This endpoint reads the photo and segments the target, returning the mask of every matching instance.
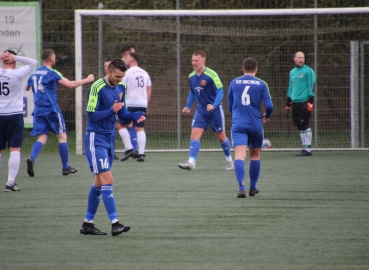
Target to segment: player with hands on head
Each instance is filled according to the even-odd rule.
[[[115,142],[115,124],[117,115],[121,119],[141,122],[146,120],[143,112],[129,113],[124,102],[126,89],[122,80],[125,75],[126,69],[125,63],[120,59],[114,59],[109,63],[107,74],[102,78],[94,82],[88,92],[88,101],[86,110],[87,114],[87,123],[85,137],[85,152],[88,165],[94,175],[94,179],[89,193],[86,213],[84,221],[79,233],[86,235],[106,235],[106,233],[96,228],[93,223],[99,204],[101,197],[105,206],[106,211],[111,222],[111,235],[115,236],[130,230],[130,226],[119,223],[115,199],[113,193],[113,176],[111,170],[114,158]]]
[[[314,97],[314,85],[316,78],[315,72],[309,66],[305,65],[305,56],[303,52],[299,51],[295,53],[294,58],[295,67],[289,72],[289,86],[287,94],[287,98],[285,112],[287,116],[291,116],[291,108],[292,110],[292,118],[294,124],[300,132],[300,137],[303,148],[296,156],[311,156],[312,154],[311,150],[312,132],[310,125],[310,118],[313,111]]]
[[[189,170],[191,171],[195,169],[195,165],[198,153],[200,149],[200,140],[208,125],[209,125],[214,132],[223,150],[226,160],[226,170],[233,170],[233,163],[231,153],[230,143],[227,137],[226,137],[224,113],[221,102],[224,95],[223,86],[217,73],[209,68],[205,66],[206,58],[205,52],[198,50],[192,56],[192,65],[194,70],[189,76],[190,90],[186,106],[183,108],[182,112],[186,114],[190,113],[190,108],[197,99],[197,107],[193,119],[191,129],[191,137],[189,153],[189,160],[185,163],[178,163],[179,168]]]
[[[249,187],[249,196],[254,196],[261,191],[256,185],[258,181],[261,167],[260,155],[263,142],[263,124],[268,122],[273,110],[273,105],[269,91],[268,85],[262,80],[255,76],[258,70],[258,64],[254,58],[250,57],[243,60],[243,69],[244,75],[233,80],[230,84],[227,96],[228,102],[228,108],[232,115],[232,125],[231,130],[232,142],[235,153],[234,167],[236,180],[239,186],[237,198],[246,198],[245,177],[245,167],[244,162],[246,158],[247,148],[249,149],[250,160],[249,169],[250,186]],[[265,113],[261,114],[260,106],[262,100],[266,109]]]
[[[41,58],[43,62],[43,65],[35,70],[28,79],[26,90],[32,89],[35,105],[33,115],[33,129],[30,134],[32,136],[38,136],[37,141],[33,144],[30,157],[27,160],[27,172],[30,177],[34,177],[34,163],[36,160],[44,145],[46,145],[48,138],[48,133],[51,131],[55,133],[59,142],[58,147],[62,165],[62,175],[66,176],[71,173],[76,173],[79,169],[70,167],[68,163],[68,157],[69,153],[65,123],[61,110],[58,104],[58,99],[57,95],[58,87],[58,83],[69,88],[75,88],[95,80],[93,74],[88,75],[85,79],[72,81],[66,78],[59,72],[55,69],[53,69],[56,63],[56,57],[55,52],[51,49],[46,49],[41,52]]]
[[[0,59],[2,63],[0,70],[0,165],[2,158],[2,150],[9,148],[10,154],[8,164],[8,180],[4,190],[10,192],[20,190],[16,183],[16,177],[19,171],[20,163],[20,153],[24,136],[23,94],[23,80],[36,68],[37,62],[36,60],[26,57],[19,56],[12,50],[6,50],[2,53],[0,53]],[[24,66],[15,69],[16,62],[20,62],[24,64]]]

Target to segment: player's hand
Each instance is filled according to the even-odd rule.
[[[286,106],[284,112],[284,114],[288,117],[292,116],[291,115],[291,106]]]
[[[119,111],[120,110],[121,110],[124,105],[124,104],[123,102],[119,102],[116,100],[113,105],[112,107],[114,112],[114,113],[118,113]]]
[[[26,86],[25,89],[27,91],[29,91],[31,88],[32,87]]]
[[[207,111],[209,112],[214,110],[214,106],[212,104],[208,104],[207,107]]]
[[[146,120],[145,114],[143,114],[137,121],[137,123],[140,123]]]
[[[183,108],[182,112],[185,113],[189,114],[190,113],[190,109],[186,107],[184,108]]]
[[[307,109],[309,112],[313,112],[313,104],[309,102],[307,104]]]
[[[264,124],[265,123],[269,121],[269,118],[266,118],[266,113],[263,113],[262,123]]]
[[[93,74],[91,74],[87,76],[88,82],[91,82],[95,80],[95,78]]]

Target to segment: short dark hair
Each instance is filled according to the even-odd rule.
[[[258,66],[257,62],[256,61],[253,57],[250,57],[246,58],[243,62],[243,68],[245,72],[254,72]]]
[[[123,72],[124,72],[128,69],[127,68],[123,60],[116,58],[111,60],[108,66],[108,70],[112,72],[114,69],[118,69]]]
[[[7,50],[4,51],[4,53],[7,52],[14,55],[17,55],[17,53],[12,50],[7,49]]]
[[[135,53],[130,53],[130,55],[133,59],[134,58],[138,65],[140,61],[140,55],[138,53],[134,52]]]
[[[131,50],[131,49],[135,47],[132,45],[123,45],[121,48],[121,52],[122,54],[126,52]]]
[[[41,54],[41,59],[44,61],[46,61],[54,54],[56,53],[51,49],[46,49],[42,51]]]

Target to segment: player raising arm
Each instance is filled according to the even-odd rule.
[[[6,147],[10,148],[10,155],[8,164],[9,168],[8,175],[8,181],[5,187],[5,191],[20,191],[15,182],[15,179],[18,173],[20,164],[20,151],[24,136],[23,96],[23,91],[22,87],[23,81],[36,67],[37,61],[33,59],[26,57],[17,56],[15,52],[11,50],[7,50],[0,54],[0,59],[2,62],[2,66],[0,69],[0,165],[1,163],[1,153]],[[16,61],[26,64],[20,68],[15,69]]]
[[[228,99],[228,108],[232,115],[232,125],[231,130],[232,142],[235,152],[235,160],[234,164],[235,170],[235,176],[239,186],[239,190],[237,198],[246,198],[245,181],[245,170],[244,163],[246,156],[247,146],[249,149],[250,160],[249,171],[250,183],[249,196],[254,196],[260,191],[256,185],[259,178],[261,162],[260,161],[260,156],[263,139],[263,123],[268,122],[273,109],[273,105],[267,84],[263,81],[255,76],[257,72],[258,68],[257,62],[254,58],[250,57],[244,60],[243,65],[243,69],[244,75],[233,80],[230,84],[227,97]],[[263,100],[267,112],[262,115],[260,111],[260,104]]]
[[[33,115],[33,129],[31,133],[32,136],[38,136],[37,140],[33,145],[30,157],[27,160],[27,172],[30,177],[34,177],[34,163],[36,159],[43,147],[47,142],[49,130],[53,131],[57,136],[59,143],[59,152],[62,164],[62,174],[65,175],[78,172],[78,168],[73,168],[68,165],[68,149],[66,129],[64,119],[58,104],[57,91],[58,82],[59,83],[69,88],[74,88],[93,81],[94,79],[94,75],[90,74],[87,78],[75,81],[71,81],[64,77],[56,70],[51,68],[56,64],[56,57],[54,51],[50,49],[46,49],[41,52],[41,58],[43,62],[43,65],[35,70],[30,77],[28,81],[26,90],[32,89],[34,96],[34,101],[35,105]]]

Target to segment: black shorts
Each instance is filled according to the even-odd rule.
[[[307,103],[309,102],[293,102],[292,105],[292,116],[294,125],[301,131],[303,131],[309,128],[310,127],[310,123],[311,111],[310,113],[307,109]]]
[[[13,148],[17,148],[22,146],[22,144],[24,136],[24,118],[23,113],[21,114],[7,115],[3,116],[5,115],[0,116],[0,150],[4,150],[4,149],[12,147]]]

